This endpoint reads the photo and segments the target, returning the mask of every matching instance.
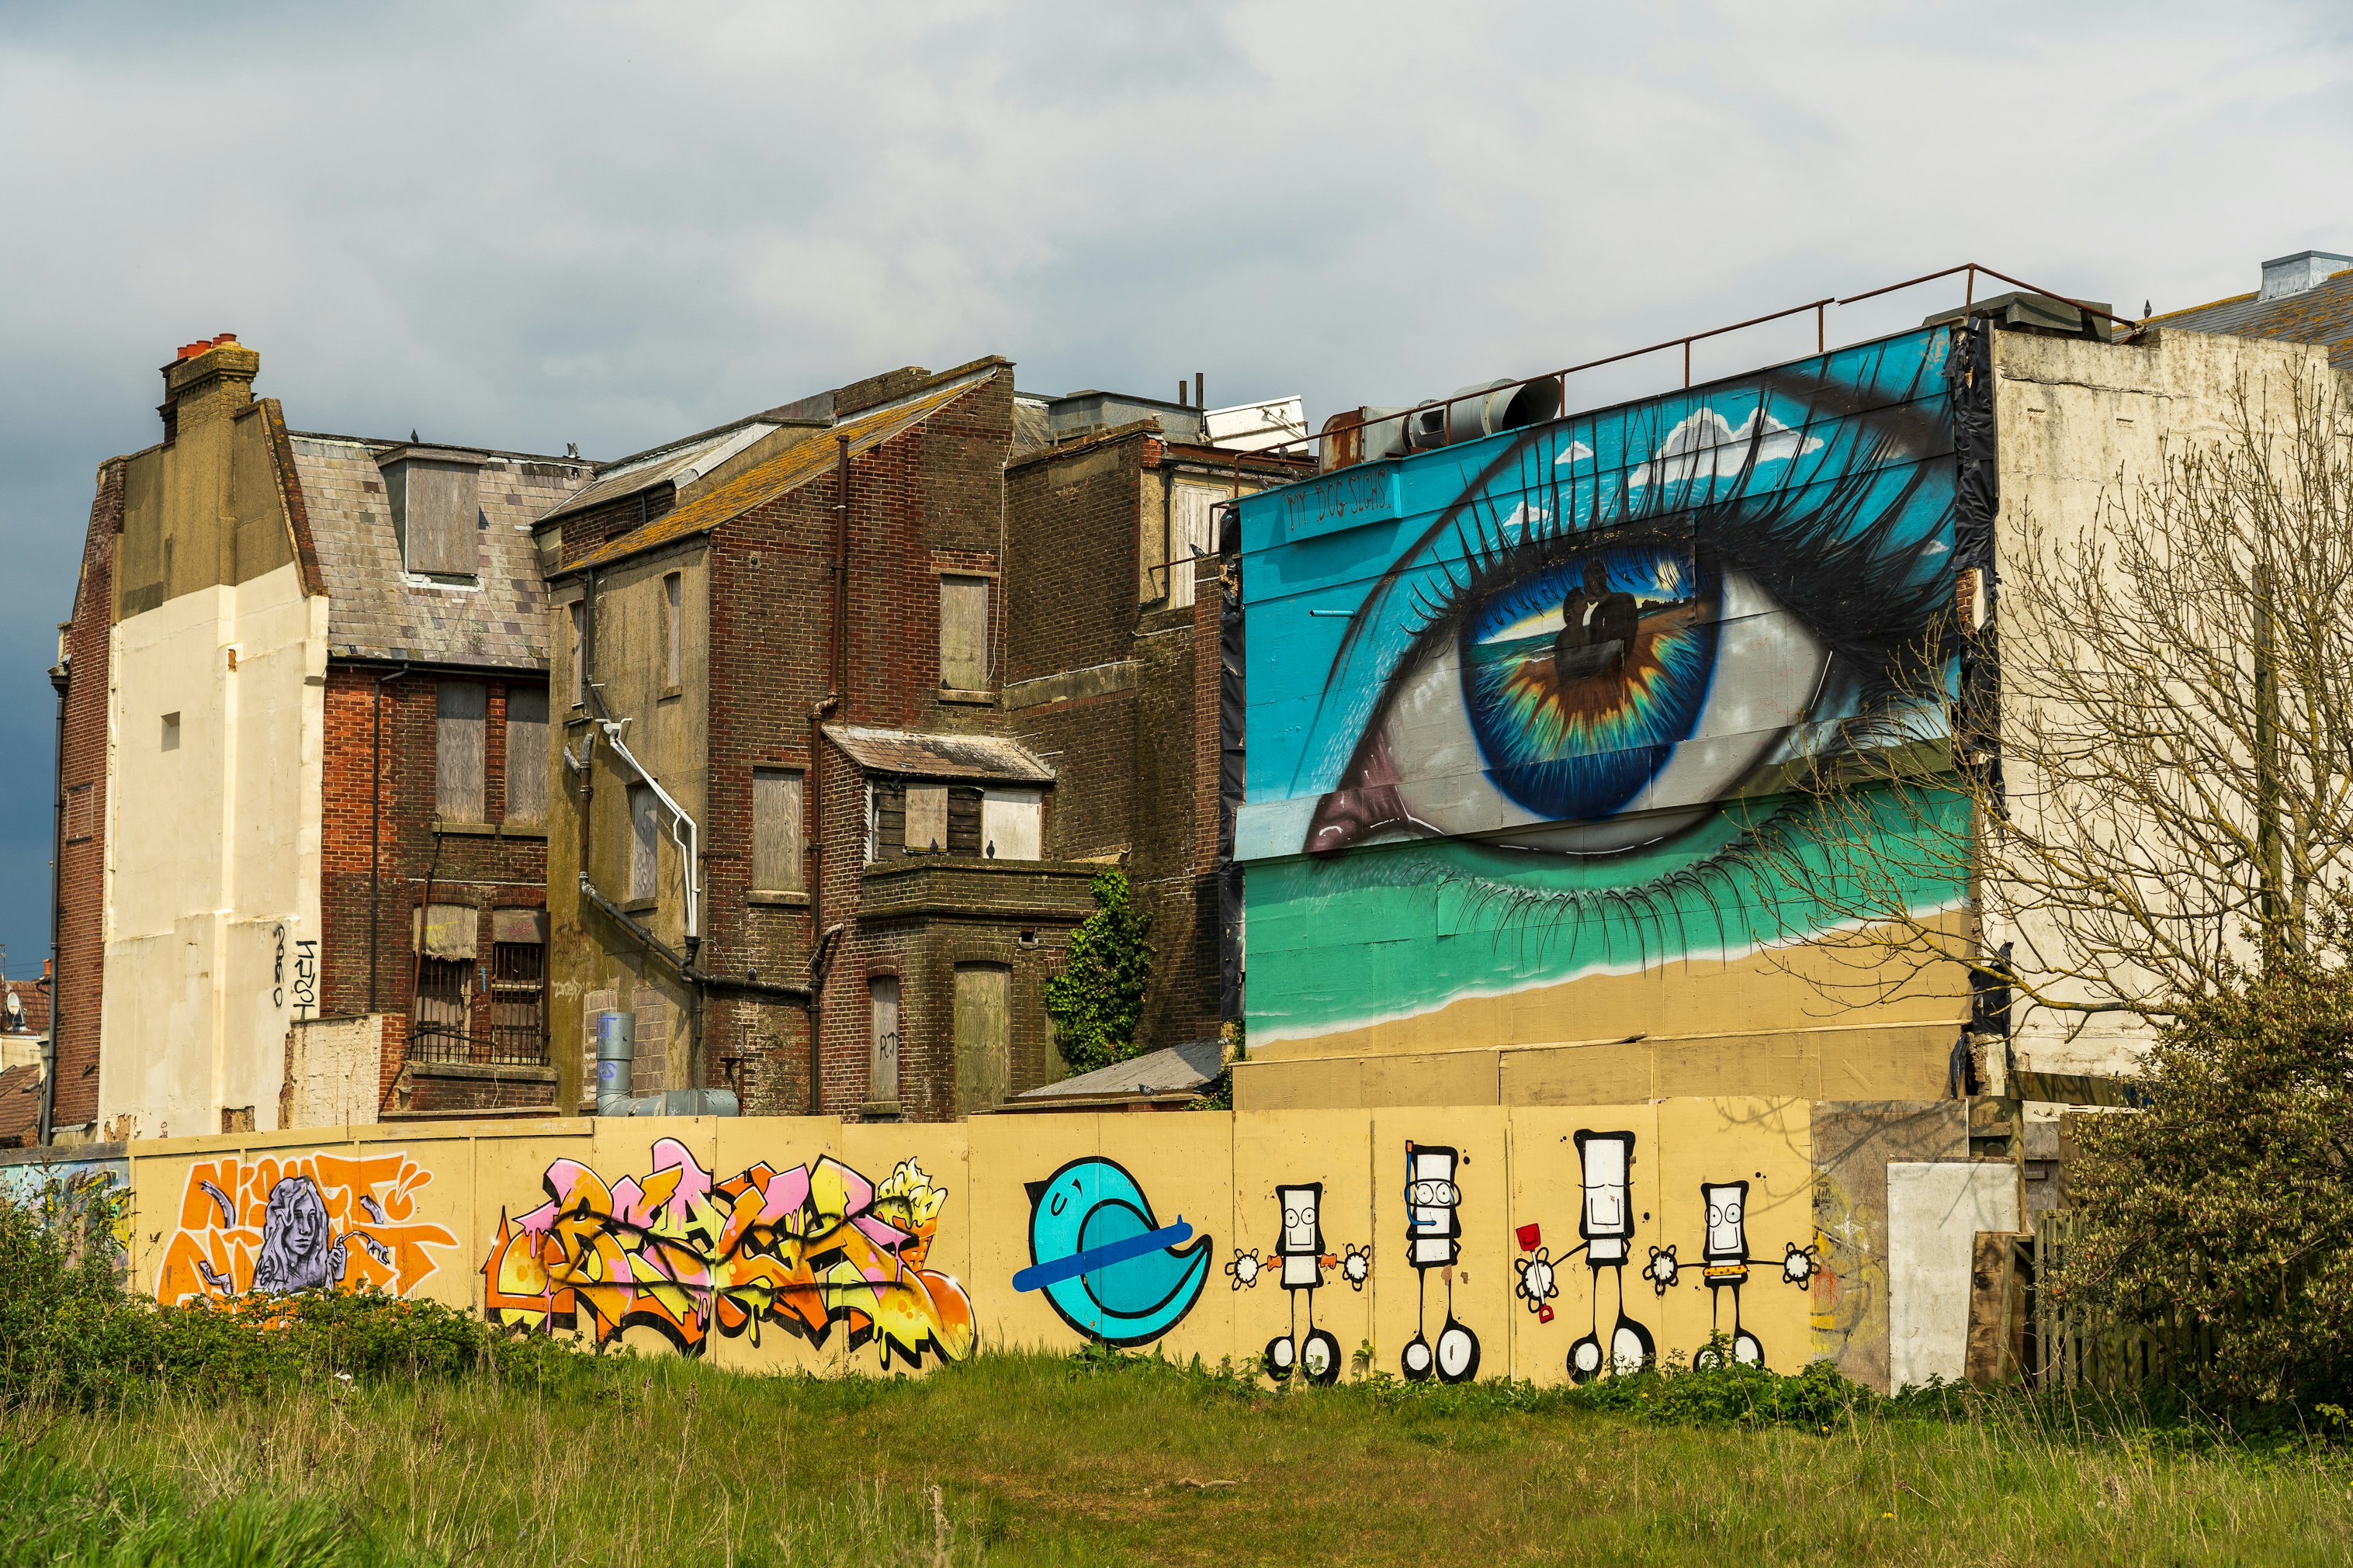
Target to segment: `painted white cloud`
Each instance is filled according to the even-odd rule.
[[[1736,428],[1715,410],[1703,408],[1677,424],[1649,461],[1636,467],[1626,480],[1629,489],[1638,489],[1655,483],[1672,485],[1736,476],[1751,459],[1751,448],[1757,464],[1781,462],[1820,449],[1824,443],[1820,437],[1805,436],[1759,408]]]

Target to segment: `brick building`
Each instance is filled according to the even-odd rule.
[[[1239,797],[1240,630],[1229,560],[1218,537],[1220,503],[1313,469],[1309,461],[1208,445],[1199,410],[1126,399],[1107,412],[1145,416],[1107,426],[1089,422],[1091,394],[1035,403],[1046,429],[1018,447],[1007,469],[1008,647],[1005,696],[1017,736],[1066,775],[1057,842],[1065,856],[1124,864],[1134,901],[1151,915],[1155,972],[1138,1037],[1144,1049],[1166,1047],[1218,1034],[1222,1018],[1239,1016],[1239,879],[1229,868],[1231,802]],[[1221,784],[1221,760],[1229,757],[1235,775]]]
[[[551,1103],[544,1037],[545,603],[528,523],[590,477],[582,460],[290,432],[277,401],[252,397],[259,357],[227,336],[185,347],[165,369],[161,443],[101,465],[72,617],[59,631],[59,839],[56,1072],[46,1115],[57,1141],[259,1130]]]
[[[1096,864],[1126,856],[1154,900],[1164,958],[1150,1031],[1187,1038],[1216,1028],[1219,605],[1206,483],[1213,458],[1225,490],[1269,460],[1171,444],[1155,415],[1198,440],[1200,411],[1089,394],[1051,401],[1015,397],[1010,362],[988,358],[938,374],[908,368],[807,398],[614,464],[539,523],[558,632],[554,668],[563,750],[549,840],[555,1056],[565,1105],[585,1104],[595,1016],[608,1009],[634,1015],[634,1093],[732,1089],[747,1112],[948,1119],[1061,1076],[1041,995],[1090,900]],[[1170,572],[1171,502],[1184,546]]]

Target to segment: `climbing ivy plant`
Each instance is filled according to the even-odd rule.
[[[1095,909],[1074,931],[1063,972],[1048,979],[1043,993],[1060,1053],[1074,1072],[1086,1072],[1126,1059],[1135,1055],[1135,1036],[1155,953],[1147,940],[1152,918],[1131,904],[1128,879],[1117,868],[1105,868],[1094,873],[1090,884]]]

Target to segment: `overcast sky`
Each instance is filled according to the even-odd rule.
[[[0,934],[14,975],[47,954],[55,623],[69,612],[96,466],[157,439],[158,368],[183,341],[237,331],[294,427],[614,456],[889,366],[1009,355],[1025,390],[1111,387],[1161,395],[1198,369],[1214,405],[1301,392],[1313,416],[1557,365],[1970,259],[2137,314],[2248,290],[2264,258],[2353,243],[2353,11],[2339,4],[2127,5],[17,5],[0,0],[0,522],[13,603],[0,633]],[[1833,342],[1866,336],[1958,301],[1950,285],[1834,314]],[[1811,326],[1704,348],[1701,374],[1780,359],[1811,344]],[[1681,366],[1664,362],[1590,395],[1627,395]]]

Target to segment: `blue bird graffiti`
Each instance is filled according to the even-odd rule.
[[[1033,1206],[1029,1236],[1031,1265],[1014,1275],[1016,1290],[1039,1290],[1064,1322],[1091,1338],[1122,1348],[1149,1343],[1165,1334],[1187,1314],[1202,1293],[1211,1261],[1211,1237],[1196,1234],[1182,1217],[1163,1227],[1132,1174],[1113,1160],[1087,1157],[1067,1163],[1044,1181],[1025,1184]]]

